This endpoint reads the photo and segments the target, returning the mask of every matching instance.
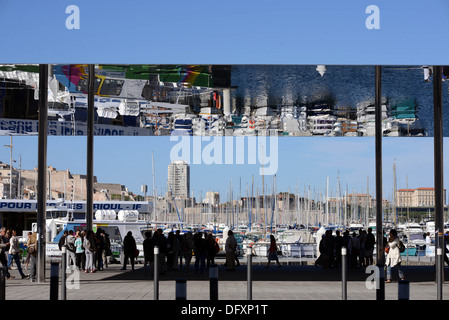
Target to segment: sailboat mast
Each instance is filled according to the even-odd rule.
[[[366,212],[365,221],[365,225],[368,226],[369,222],[369,191],[369,176],[367,176],[367,186],[366,203]]]
[[[326,225],[329,226],[329,176],[327,176],[326,194]]]
[[[396,210],[397,205],[396,200],[396,187],[397,189],[396,182],[396,161],[395,159],[393,166],[394,182],[393,199],[393,211],[394,217],[393,216],[394,225],[395,229],[396,227],[397,222],[396,220],[397,208]]]

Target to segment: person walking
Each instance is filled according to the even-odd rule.
[[[37,259],[37,234],[38,233],[34,232],[29,236],[27,243],[27,250],[30,255],[30,271],[29,275],[31,282],[36,282]]]
[[[123,243],[123,247],[124,259],[123,266],[120,270],[126,270],[126,266],[128,262],[128,258],[130,261],[133,272],[134,270],[134,265],[136,254],[137,247],[136,242],[133,236],[131,231],[129,231],[125,237]]]
[[[391,283],[391,267],[395,267],[398,272],[399,278],[404,281],[405,276],[401,268],[401,260],[402,262],[399,246],[400,241],[398,237],[396,229],[391,229],[387,245],[385,250],[387,254],[385,264],[387,268],[387,277],[386,283]]]
[[[21,277],[23,279],[27,277],[23,272],[21,267],[20,256],[19,239],[17,236],[16,230],[11,230],[11,237],[9,242],[10,244],[8,259],[8,269],[11,265],[13,259],[14,260]]]
[[[227,271],[235,271],[235,253],[237,246],[237,242],[233,234],[233,230],[229,230],[228,232],[228,236],[226,240],[225,247],[226,257]]]
[[[273,235],[270,235],[270,246],[268,252],[268,261],[266,267],[267,269],[272,261],[276,261],[279,269],[281,266],[281,265],[278,258],[277,251],[277,246],[275,238]]]

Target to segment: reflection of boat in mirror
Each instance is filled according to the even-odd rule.
[[[334,129],[334,125],[337,119],[337,117],[330,115],[318,115],[316,116],[310,116],[309,119],[310,131],[315,135],[330,135]]]

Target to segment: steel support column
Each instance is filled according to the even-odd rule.
[[[435,194],[435,229],[437,233],[435,238],[436,244],[436,248],[443,248],[443,253],[444,255],[444,197],[443,174],[443,124],[442,101],[442,66],[433,66],[433,88],[434,110],[434,172]],[[437,284],[437,299],[442,301],[442,293],[444,269],[444,264],[443,255],[437,255],[437,250],[435,250],[435,254],[437,275],[436,274]]]
[[[94,132],[94,117],[95,75],[95,65],[91,64],[89,66],[89,74],[88,97],[88,120],[87,127],[87,169],[86,192],[87,196],[86,209],[86,226],[87,230],[93,230],[93,154]]]
[[[381,66],[375,66],[375,161],[376,173],[375,171],[376,179],[376,225],[377,265],[380,269],[379,272],[384,272],[383,266],[385,258],[384,255],[383,232],[383,221],[382,202],[383,198],[382,191],[382,116],[382,71]],[[377,300],[385,300],[385,292],[384,277],[381,276],[379,280],[381,282],[376,291],[376,296]]]
[[[46,205],[47,197],[46,193],[47,181],[46,175],[47,167],[47,128],[48,106],[48,70],[49,66],[46,64],[41,64],[39,67],[39,100],[38,107],[39,111],[38,120],[38,178],[37,201],[37,231],[38,235],[37,254],[37,272],[36,276],[38,282],[45,282],[45,267],[46,245]]]

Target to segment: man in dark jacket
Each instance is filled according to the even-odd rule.
[[[150,265],[150,269],[153,270],[154,266],[154,244],[152,236],[152,231],[148,231],[146,232],[145,233],[145,237],[146,237],[143,243],[144,257],[144,275],[146,276],[148,268],[148,264]]]
[[[136,243],[131,231],[129,231],[125,237],[123,243],[124,263],[123,268],[120,270],[126,270],[126,266],[129,258],[131,261],[132,270],[134,271],[134,261],[137,248]]]

